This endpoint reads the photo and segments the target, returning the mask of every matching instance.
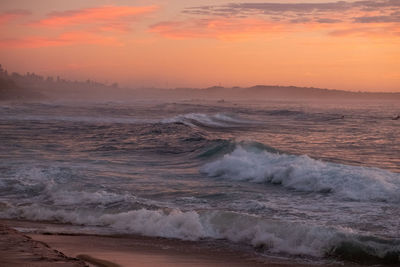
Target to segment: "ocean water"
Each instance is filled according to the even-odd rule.
[[[220,239],[243,246],[252,246],[260,253],[285,257],[349,260],[367,263],[400,263],[400,121],[391,119],[400,112],[400,103],[311,103],[289,102],[232,103],[202,102],[158,103],[136,101],[132,103],[0,103],[0,218],[18,219],[64,223],[76,226],[74,230],[85,232],[89,228],[98,233],[137,234],[189,240]]]

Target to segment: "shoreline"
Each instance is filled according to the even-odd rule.
[[[243,267],[248,266],[274,266],[278,267],[305,266],[321,266],[321,263],[309,261],[276,257],[258,254],[252,247],[244,251],[242,247],[227,245],[226,241],[190,241],[135,235],[101,235],[91,234],[57,233],[45,232],[46,226],[56,225],[63,226],[62,224],[53,224],[49,223],[14,220],[0,220],[0,227],[15,234],[10,238],[1,243],[1,247],[11,247],[8,251],[7,255],[18,262],[25,263],[29,265],[5,265],[9,266],[31,266],[29,260],[33,263],[39,262],[39,266],[53,266],[47,265],[47,254],[51,255],[55,254],[59,255],[58,262],[66,261],[62,266],[99,266],[114,267],[137,266],[141,267],[156,266],[178,267],[189,266],[208,266],[212,267],[223,266]],[[37,258],[25,258],[20,254],[18,246],[12,248],[12,244],[15,244],[14,239],[23,238],[30,245],[25,248],[25,253],[35,254]],[[330,262],[328,266],[358,266],[354,264],[345,264],[337,262]],[[23,229],[38,229],[38,232],[22,233],[12,228]],[[37,251],[32,244],[41,244],[43,251]]]
[[[6,266],[10,267],[17,266],[46,267],[51,267],[55,265],[65,267],[83,267],[88,265],[82,260],[67,256],[63,253],[50,247],[47,243],[36,240],[4,224],[0,223],[0,266]]]

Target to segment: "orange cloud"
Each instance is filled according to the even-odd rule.
[[[324,18],[320,18],[319,21],[298,23],[294,23],[285,21],[277,22],[259,18],[255,19],[247,18],[220,18],[198,19],[193,18],[180,21],[171,21],[161,22],[150,26],[149,31],[154,33],[158,33],[164,37],[174,39],[205,38],[224,40],[237,40],[260,36],[269,36],[275,34],[285,34],[305,32],[316,33],[320,35],[337,36],[351,36],[371,38],[395,38],[400,37],[400,27],[399,23],[366,23],[344,22],[331,22],[332,19]]]
[[[63,46],[80,45],[96,45],[115,46],[119,46],[123,44],[115,38],[115,37],[86,32],[67,32],[55,37],[29,36],[24,38],[16,39],[6,39],[0,40],[0,47],[7,48],[26,48],[49,47]]]
[[[396,24],[392,25],[382,24],[370,24],[366,25],[358,24],[352,24],[350,25],[343,25],[343,27],[335,29],[329,32],[329,35],[334,36],[340,37],[345,36],[351,36],[379,38],[383,38],[387,37],[391,38],[396,37],[400,37],[400,25]]]
[[[46,18],[30,23],[29,26],[34,26],[38,27],[40,32],[32,35],[14,38],[6,38],[0,39],[0,46],[11,48],[15,47],[20,48],[52,47],[57,46],[66,46],[86,44],[95,45],[119,46],[123,44],[120,33],[125,33],[131,30],[130,27],[141,16],[148,13],[153,12],[158,8],[155,6],[105,6],[51,13]],[[4,21],[23,13],[19,11],[13,13],[9,12],[4,14]],[[55,30],[52,34],[46,34],[42,31],[43,27]]]
[[[21,17],[30,15],[31,13],[30,11],[24,10],[12,10],[1,13],[0,14],[0,25],[6,24],[7,23],[13,20],[17,19]]]
[[[240,39],[259,34],[266,34],[287,31],[286,27],[282,24],[273,23],[265,20],[248,18],[234,19],[216,18],[218,19],[190,19],[183,21],[174,21],[157,23],[151,26],[149,31],[160,34],[165,37],[174,39],[197,38],[211,38],[225,40]]]
[[[189,38],[201,38],[232,39],[253,36],[261,36],[273,33],[305,32],[322,35],[337,36],[347,35],[378,38],[393,37],[399,36],[400,12],[400,6],[395,0],[366,1],[359,0],[355,1],[339,1],[312,3],[307,2],[287,3],[282,3],[278,1],[274,3],[229,3],[220,5],[198,6],[184,9],[183,13],[189,17],[184,20],[163,22],[150,26],[150,31],[160,34],[165,37],[178,39]]]
[[[159,7],[152,5],[154,6],[107,6],[65,11],[61,12],[54,12],[48,15],[48,17],[33,23],[34,26],[49,27],[62,27],[78,25],[95,25],[99,26],[99,29],[108,30],[124,31],[129,29],[130,24],[141,15],[147,14],[155,11]]]
[[[397,0],[354,0],[350,1],[331,1],[329,2],[323,1],[312,3],[308,1],[292,3],[288,2],[284,4],[280,1],[265,3],[231,3],[191,7],[183,9],[183,13],[194,15],[225,17],[251,17],[260,16],[269,18],[275,21],[295,23],[313,22],[332,23],[343,21],[349,21],[367,23],[380,21],[387,23],[400,21],[400,5]],[[327,17],[321,21],[320,16]]]

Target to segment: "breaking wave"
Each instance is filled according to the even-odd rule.
[[[353,166],[331,163],[313,159],[305,155],[299,156],[276,153],[255,147],[247,147],[242,145],[238,145],[233,152],[224,155],[223,157],[206,164],[199,170],[211,177],[218,177],[238,181],[247,181],[257,183],[265,183],[278,184],[290,189],[306,192],[312,192],[331,193],[345,199],[360,201],[369,201],[400,202],[400,174],[387,171],[382,169],[367,167]]]
[[[189,240],[198,240],[207,238],[216,239],[223,239],[238,243],[251,245],[259,250],[269,253],[285,254],[297,256],[326,257],[330,256],[359,261],[366,260],[380,262],[399,263],[400,247],[400,240],[391,240],[370,236],[360,235],[347,228],[338,228],[280,221],[241,213],[222,211],[183,211],[176,209],[163,209],[153,210],[143,209],[111,214],[98,213],[79,211],[55,210],[34,204],[30,206],[20,207],[10,210],[6,217],[18,217],[33,220],[48,220],[90,226],[103,226],[111,228],[117,233],[126,233]]]
[[[131,204],[136,202],[136,197],[132,194],[120,192],[118,193],[107,191],[103,189],[94,187],[90,190],[77,186],[75,181],[80,178],[76,177],[72,170],[68,168],[51,167],[49,168],[31,167],[21,168],[11,179],[4,178],[0,179],[0,202],[2,196],[6,195],[20,205],[30,205],[34,203],[40,203],[51,206],[53,205],[62,208],[68,208],[85,207],[90,208],[97,207],[102,210],[112,205],[119,203],[126,203]]]
[[[52,221],[84,226],[96,226],[105,227],[115,233],[126,233],[189,240],[214,239],[222,239],[241,244],[250,245],[263,252],[297,256],[320,257],[335,257],[351,260],[384,263],[399,263],[400,247],[400,239],[387,239],[365,234],[361,235],[349,228],[341,227],[332,227],[308,223],[294,222],[269,218],[268,215],[251,215],[247,213],[217,210],[182,210],[175,208],[167,208],[155,205],[146,205],[134,196],[123,192],[115,193],[99,188],[84,188],[80,190],[73,186],[77,178],[75,173],[69,169],[53,168],[24,168],[18,173],[13,175],[13,179],[2,179],[0,185],[1,192],[6,192],[15,196],[16,200],[5,203],[0,203],[0,218],[15,218],[39,221]],[[272,154],[276,157],[295,157],[266,151],[274,149],[255,143],[243,143],[231,153],[214,162],[223,161],[239,153],[249,153],[265,159],[266,155]],[[253,162],[253,158],[247,156],[248,162]],[[234,166],[241,167],[237,161]],[[315,161],[306,157],[307,161]],[[307,166],[304,162],[300,162],[303,166]],[[138,201],[144,205],[136,205]],[[22,197],[27,200],[21,202]]]

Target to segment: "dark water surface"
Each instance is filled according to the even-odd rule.
[[[193,240],[208,239],[222,239],[254,246],[268,254],[322,258],[365,259],[369,262],[399,262],[400,248],[400,121],[390,119],[400,112],[400,104],[390,102],[329,104],[272,102],[268,103],[151,103],[55,103],[0,104],[0,217],[69,223],[80,226],[82,231],[94,226],[98,232],[131,233]]]

